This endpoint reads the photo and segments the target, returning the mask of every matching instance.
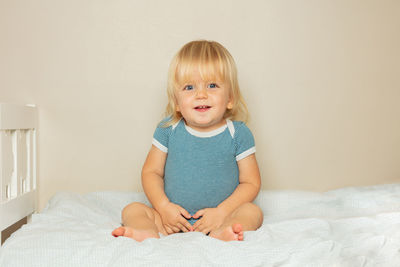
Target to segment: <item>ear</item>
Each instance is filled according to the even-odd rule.
[[[227,104],[227,109],[230,110],[233,108],[233,100],[230,100]]]
[[[175,108],[176,112],[180,112],[180,109],[178,105],[176,103]]]

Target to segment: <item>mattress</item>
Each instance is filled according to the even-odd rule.
[[[140,243],[125,237],[114,238],[110,232],[120,225],[120,213],[124,206],[133,201],[148,203],[143,193],[113,192],[95,192],[82,195],[74,193],[57,193],[48,203],[46,207],[41,213],[33,215],[32,222],[24,226],[10,237],[0,249],[0,267],[30,266],[213,266],[400,266],[400,183],[365,187],[351,187],[320,193],[300,191],[261,191],[255,201],[262,209],[265,215],[263,225],[256,231],[245,232],[243,241],[224,242],[196,232],[174,234],[157,239],[148,239]]]

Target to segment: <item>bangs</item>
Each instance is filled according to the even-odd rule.
[[[209,62],[206,63],[202,62],[197,63],[191,62],[188,64],[180,64],[177,68],[175,76],[175,84],[180,85],[193,82],[193,73],[199,73],[202,80],[207,81],[221,81],[225,80],[224,72],[218,64],[213,64]]]
[[[223,50],[215,44],[211,43],[198,42],[200,43],[191,43],[191,46],[183,47],[181,51],[176,56],[174,75],[174,83],[176,87],[183,84],[192,82],[193,73],[198,72],[203,80],[208,81],[223,81],[227,80],[228,68],[228,60]]]

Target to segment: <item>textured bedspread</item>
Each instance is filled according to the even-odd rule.
[[[83,195],[68,193],[59,193],[52,198],[43,212],[33,216],[32,223],[26,225],[10,237],[0,250],[0,267],[33,266],[169,266],[350,266],[400,266],[400,184],[347,188],[321,193],[294,191],[262,191],[256,201],[265,213],[264,222],[259,230],[245,233],[245,241],[222,242],[199,233],[184,233],[167,236],[160,239],[149,239],[141,243],[124,237],[114,238],[110,233],[120,223],[120,212],[125,205],[133,201],[146,201],[143,193],[100,192]]]

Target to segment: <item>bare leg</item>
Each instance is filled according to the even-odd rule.
[[[236,240],[240,241],[243,240],[243,231],[253,231],[259,228],[263,221],[263,214],[260,208],[256,205],[252,203],[245,203],[237,208],[226,220],[224,224],[219,228],[215,230],[210,232],[209,236],[225,241],[231,241]]]
[[[160,232],[165,235],[167,234],[164,228],[163,229],[161,218],[157,211],[141,203],[134,202],[125,207],[122,212],[122,221],[124,226],[115,229],[112,233],[115,237],[122,236],[132,238],[140,242],[148,238],[160,238],[159,233]]]

